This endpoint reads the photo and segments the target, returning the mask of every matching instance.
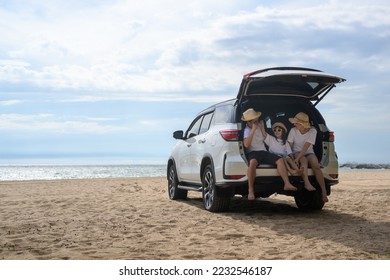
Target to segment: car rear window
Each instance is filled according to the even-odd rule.
[[[230,105],[225,105],[219,106],[215,109],[215,113],[213,122],[216,124],[227,123],[233,123],[233,109],[234,109],[233,105],[228,104]]]
[[[274,76],[263,78],[255,78],[250,81],[247,89],[245,95],[275,95],[298,96],[308,98],[312,100],[316,100],[320,94],[326,91],[327,89],[332,88],[334,83],[338,83],[340,81],[337,79],[332,77],[312,76],[288,75],[281,75],[279,76]]]

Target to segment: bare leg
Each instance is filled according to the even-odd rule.
[[[304,186],[306,190],[310,191],[314,191],[316,190],[311,184],[308,177],[308,161],[306,157],[305,156],[300,159],[300,164],[303,168],[303,172],[302,177],[304,181]]]
[[[248,200],[253,200],[255,199],[254,190],[254,183],[256,175],[256,170],[258,163],[256,159],[252,159],[251,161],[250,159],[248,170]]]
[[[287,169],[290,174],[294,176],[301,176],[303,173],[303,167],[299,168],[296,164],[291,158],[287,157],[288,158],[284,158]]]
[[[297,191],[297,188],[292,185],[289,180],[288,175],[287,168],[285,164],[285,161],[281,158],[276,161],[276,163],[278,172],[282,178],[284,182],[284,190],[287,191]]]
[[[317,181],[321,188],[322,194],[322,198],[325,203],[329,201],[327,195],[325,184],[325,182],[322,171],[319,164],[317,157],[315,155],[311,155],[307,157],[307,159],[313,171]]]
[[[285,158],[282,159],[284,160],[288,173],[291,175],[296,176],[296,172],[295,171],[288,162],[289,161]]]

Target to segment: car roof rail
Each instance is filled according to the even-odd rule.
[[[250,77],[250,76],[265,72],[273,70],[297,70],[308,71],[323,72],[321,71],[316,69],[300,67],[273,67],[271,68],[267,68],[251,72],[244,75],[244,77]]]

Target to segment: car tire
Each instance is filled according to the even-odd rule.
[[[321,192],[318,188],[317,190],[311,192],[304,189],[303,190],[298,192],[294,197],[295,201],[296,204],[299,209],[308,210],[321,210],[325,204],[322,199]]]
[[[212,166],[210,164],[206,166],[202,175],[202,195],[204,207],[207,210],[211,212],[221,212],[229,210],[231,198],[229,189],[224,190],[216,187],[215,182],[215,178]]]
[[[170,199],[173,200],[182,199],[186,199],[188,191],[187,190],[179,189],[178,186],[178,181],[176,169],[174,164],[173,164],[169,167],[168,174],[168,194]]]

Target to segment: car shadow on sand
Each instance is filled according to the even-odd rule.
[[[371,220],[361,216],[359,212],[353,213],[345,213],[325,208],[320,211],[305,211],[298,208],[294,204],[284,200],[280,200],[272,198],[250,201],[240,198],[235,198],[232,202],[229,212],[218,213],[218,215],[223,215],[235,219],[260,227],[267,227],[280,234],[299,235],[307,239],[312,239],[310,238],[332,241],[352,249],[366,252],[369,259],[370,253],[379,256],[379,259],[390,259],[390,242],[387,240],[390,235],[390,221],[379,221]],[[188,198],[184,203],[204,211],[203,203],[201,198]]]

